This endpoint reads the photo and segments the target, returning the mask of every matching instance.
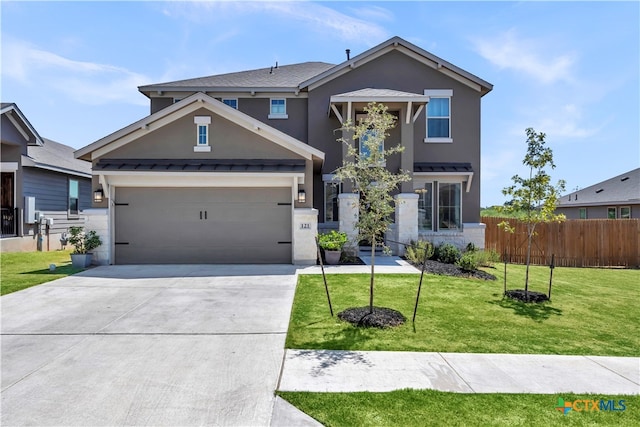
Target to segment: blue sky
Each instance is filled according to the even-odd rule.
[[[41,135],[79,149],[149,114],[148,99],[136,90],[141,85],[242,70],[309,61],[344,62],[346,47],[354,56],[396,34],[495,85],[482,102],[482,206],[504,203],[501,189],[510,184],[512,175],[526,173],[521,164],[526,148],[525,128],[530,127],[546,133],[557,167],[552,173],[553,180],[566,179],[568,191],[585,187],[640,166],[640,2],[174,2],[1,2],[1,101],[16,103]]]

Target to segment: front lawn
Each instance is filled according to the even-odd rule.
[[[497,265],[495,269],[486,270],[499,278],[495,281],[458,278],[426,274],[415,325],[411,323],[419,275],[376,275],[375,305],[397,309],[408,318],[403,326],[386,330],[357,328],[330,316],[321,275],[300,275],[286,342],[287,348],[448,352],[640,356],[640,270],[558,268],[554,270],[552,302],[540,304],[525,304],[503,298],[503,265]],[[335,313],[350,307],[368,305],[369,275],[328,275],[328,281]],[[531,270],[530,289],[546,293],[549,280],[549,268],[533,266]],[[522,288],[525,266],[510,265],[507,271],[509,289]]]
[[[49,252],[26,252],[0,253],[0,294],[3,295],[67,276],[83,270],[75,269],[71,267],[70,251],[53,251]],[[56,264],[56,268],[54,272],[49,271],[49,264]]]
[[[442,426],[549,426],[553,425],[580,426],[589,425],[640,426],[640,396],[618,395],[575,395],[571,394],[553,395],[527,394],[467,394],[451,393],[429,390],[399,390],[386,393],[327,393],[277,392],[280,396],[326,426],[423,426],[427,425]],[[611,400],[615,401],[617,411],[593,410],[590,403],[588,411],[569,411],[566,415],[555,409],[559,398],[572,403],[577,400]],[[583,403],[577,403],[576,408],[581,410],[585,407]],[[620,400],[624,400],[625,410],[621,410]]]

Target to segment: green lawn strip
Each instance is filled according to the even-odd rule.
[[[486,270],[499,277],[495,282],[435,275],[425,275],[415,326],[411,322],[419,275],[376,275],[375,305],[397,309],[407,317],[407,323],[397,328],[383,330],[357,328],[330,316],[321,275],[300,275],[286,343],[286,348],[491,353],[640,356],[640,270],[556,268],[554,273],[552,301],[541,304],[525,304],[503,298],[503,266]],[[368,305],[369,275],[328,275],[328,282],[335,314],[349,307]],[[544,267],[531,267],[530,289],[547,293],[550,269]],[[523,288],[524,266],[510,264],[507,271],[508,289]]]
[[[57,279],[82,271],[82,269],[75,269],[71,266],[70,251],[52,251],[50,252],[26,252],[4,253],[0,253],[0,290],[2,295],[14,292]],[[56,264],[56,271],[49,271],[49,264]]]
[[[602,425],[621,426],[640,426],[640,396],[620,395],[563,394],[555,395],[527,394],[468,394],[450,393],[431,390],[399,390],[385,393],[358,392],[352,393],[277,392],[281,397],[326,426],[330,427],[345,426],[423,426],[427,425],[442,426],[541,426],[545,425],[568,426]],[[619,401],[624,399],[625,411],[569,411],[566,415],[555,409],[559,397],[568,402],[579,400],[614,400],[618,409],[622,409]],[[577,409],[585,408],[583,403],[577,403]]]

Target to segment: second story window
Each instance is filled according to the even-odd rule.
[[[211,147],[209,144],[210,135],[209,137],[209,126],[211,123],[211,116],[194,116],[194,122],[196,125],[196,144],[194,147],[194,152],[211,152]]]
[[[425,94],[430,97],[427,107],[427,114],[426,135],[425,142],[442,143],[448,143],[453,142],[451,134],[451,99],[453,95],[453,90],[425,90]]]
[[[238,109],[238,99],[234,98],[223,98],[222,101],[225,104],[235,109]]]
[[[271,119],[284,119],[288,118],[286,111],[286,99],[282,98],[270,98],[270,112],[268,118]]]

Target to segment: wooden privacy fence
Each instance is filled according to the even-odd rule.
[[[531,264],[544,265],[550,264],[552,254],[555,254],[555,265],[570,267],[598,267],[615,266],[640,267],[640,219],[588,219],[584,220],[568,220],[558,223],[537,224],[532,246]],[[526,224],[520,220],[492,217],[482,217],[482,222],[486,224],[485,239],[485,248],[495,250],[501,255],[507,254],[509,262],[522,264],[526,262],[527,241]],[[497,226],[502,220],[507,220],[517,230],[513,233],[508,233]]]

